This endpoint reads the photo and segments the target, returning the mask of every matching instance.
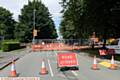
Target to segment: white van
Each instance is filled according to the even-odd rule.
[[[114,49],[115,50],[115,54],[120,54],[120,38],[119,38],[115,40],[111,43],[112,44],[105,46],[109,49]]]

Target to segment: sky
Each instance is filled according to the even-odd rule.
[[[4,7],[5,8],[8,10],[10,10],[11,13],[13,13],[13,18],[17,21],[18,20],[18,16],[21,12],[21,8],[22,9],[24,5],[28,3],[28,0],[0,0],[0,6]],[[52,18],[53,16],[52,20],[53,19],[56,26],[58,32],[59,25],[61,20],[61,15],[60,11],[62,10],[61,5],[59,3],[60,0],[43,0],[41,1],[45,4],[46,8],[47,6],[51,15],[52,13]],[[29,0],[31,1],[33,0]]]
[[[11,13],[13,13],[13,18],[16,20],[18,20],[18,16],[21,12],[20,11],[23,7],[24,5],[28,3],[28,0],[0,0],[0,6],[1,6],[9,10],[10,10]],[[61,17],[61,13],[60,12],[62,9],[60,4],[59,3],[60,0],[42,0],[42,2],[46,5],[44,6],[48,7],[49,11],[52,15],[54,22],[55,20],[55,25],[58,26],[59,26],[60,21]]]

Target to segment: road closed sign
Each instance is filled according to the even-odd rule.
[[[76,53],[58,53],[57,57],[58,59],[58,67],[69,67],[78,66],[78,62],[77,58]]]

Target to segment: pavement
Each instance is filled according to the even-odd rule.
[[[70,51],[41,51],[39,52],[30,52],[30,53],[23,56],[18,60],[17,59],[15,66],[16,64],[16,70],[19,77],[39,77],[40,79],[41,80],[119,80],[120,78],[119,73],[120,75],[120,68],[116,69],[118,70],[113,70],[107,69],[109,68],[102,65],[98,64],[98,67],[101,69],[99,70],[92,70],[91,67],[93,63],[93,58],[90,57],[85,54],[86,53],[81,52],[77,54],[78,61],[79,65],[78,64],[79,70],[72,70],[60,71],[59,67],[58,69],[57,66],[57,53],[62,52],[60,53],[65,53]],[[10,75],[10,73],[11,65],[8,66],[2,70],[0,72],[0,76],[3,77],[9,77]],[[45,60],[45,64],[48,71],[48,74],[44,75],[40,75],[39,73],[40,73],[43,59]],[[101,60],[98,58],[99,63],[103,61],[105,61],[106,60]],[[110,62],[108,59],[106,62],[108,61],[108,63]],[[120,66],[119,64],[118,66]]]
[[[14,60],[15,61],[22,57],[30,52],[30,49],[26,48],[18,50],[7,52],[0,52],[0,70],[1,70],[10,64],[12,60],[13,61]]]

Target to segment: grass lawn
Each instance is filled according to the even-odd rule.
[[[95,49],[88,48],[90,49],[85,49],[81,50],[81,52],[85,52],[86,53],[90,56],[93,57],[95,54],[98,58],[102,57],[99,55],[99,48],[93,48]],[[116,54],[115,56],[115,60],[116,60],[120,61],[120,55]],[[111,59],[111,55],[108,55],[104,58]]]

